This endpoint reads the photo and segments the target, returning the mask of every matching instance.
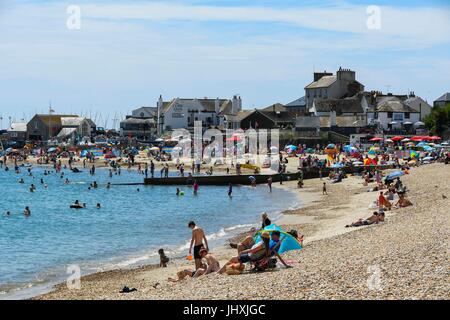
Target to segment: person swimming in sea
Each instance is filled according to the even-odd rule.
[[[64,182],[65,184],[69,184],[70,182],[68,178],[66,178]]]
[[[24,179],[22,177],[19,181],[20,184],[23,184],[24,183]]]
[[[35,185],[33,184],[31,184],[30,189],[29,187],[30,192],[34,192],[36,189]]]
[[[24,213],[25,216],[30,216],[31,214],[31,212],[28,206],[26,206],[23,213]]]
[[[107,189],[110,189],[111,188],[111,184],[109,181],[106,186]]]
[[[97,203],[96,207],[97,209],[101,209],[101,204],[99,203]]]
[[[231,198],[232,197],[233,187],[231,183],[229,183],[228,192],[228,196]]]
[[[42,177],[40,180],[41,185],[42,184],[44,184],[44,181]]]
[[[180,189],[178,188],[176,188],[176,195],[179,196],[180,194]]]

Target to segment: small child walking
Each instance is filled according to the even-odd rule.
[[[159,249],[158,252],[158,253],[160,257],[160,267],[164,268],[167,267],[167,263],[168,263],[170,259],[166,256],[163,249]]]

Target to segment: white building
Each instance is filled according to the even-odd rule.
[[[176,129],[193,129],[195,121],[201,121],[204,127],[231,127],[235,125],[234,117],[242,110],[242,101],[240,97],[234,96],[232,100],[224,99],[210,99],[206,98],[202,99],[188,99],[176,98],[169,102],[164,102],[160,96],[157,106],[157,114],[159,114],[159,132]]]
[[[92,123],[87,118],[81,117],[62,117],[61,120],[61,125],[62,127],[60,131],[57,136],[58,139],[66,139],[70,138],[73,139],[76,137],[82,137],[91,136],[92,132]]]
[[[387,96],[380,99],[376,105],[368,113],[368,119],[369,123],[376,123],[383,129],[387,131],[393,131],[398,130],[410,131],[420,120],[420,112],[407,105],[397,97],[393,96]]]

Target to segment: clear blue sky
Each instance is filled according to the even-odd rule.
[[[233,94],[241,94],[245,108],[263,107],[278,102],[287,103],[304,95],[304,86],[311,82],[313,70],[336,71],[340,66],[356,70],[358,79],[369,90],[375,89],[384,91],[388,88],[395,93],[405,93],[410,90],[430,101],[450,90],[450,7],[448,1],[330,1],[264,0],[94,1],[18,1],[0,0],[0,116],[4,117],[3,128],[7,125],[9,116],[18,121],[37,112],[47,112],[50,98],[57,113],[90,113],[105,122],[109,113],[109,127],[115,114],[119,118],[141,105],[154,106],[160,93],[167,100],[177,97],[216,97],[231,98]],[[78,4],[81,10],[81,30],[70,30],[66,28],[67,8],[71,4]],[[380,29],[367,29],[367,7],[374,4],[380,7]]]

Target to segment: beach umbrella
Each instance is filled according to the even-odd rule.
[[[49,153],[55,152],[57,149],[54,147],[52,147],[47,150]]]
[[[335,144],[329,144],[327,147],[327,149],[335,149],[336,145],[335,147]]]
[[[331,166],[329,167],[332,168],[342,168],[345,166],[341,163],[336,163]]]
[[[414,126],[419,127],[419,126],[423,126],[426,124],[420,121],[417,122],[416,123],[415,121]]]
[[[239,141],[243,140],[238,136],[236,135],[231,137],[226,139],[226,141]]]
[[[364,165],[364,163],[360,161],[356,161],[352,163],[353,165],[358,166]]]
[[[404,172],[402,171],[394,171],[387,175],[386,180],[394,180],[396,178],[400,177],[404,175]]]
[[[427,143],[423,141],[419,142],[416,146],[418,147],[422,147],[427,145]]]
[[[407,142],[412,141],[410,139],[406,138],[401,140],[403,142]]]
[[[436,141],[437,140],[441,140],[441,137],[437,136],[432,136],[431,135],[430,140]]]
[[[424,137],[422,136],[415,136],[410,139],[413,141],[420,141],[424,140]]]
[[[148,150],[153,151],[158,151],[161,149],[158,147],[152,147]]]
[[[383,139],[379,137],[375,137],[369,140],[370,141],[374,142],[378,141],[382,141]]]
[[[450,144],[447,142],[442,142],[441,145],[447,146]]]
[[[384,141],[390,143],[394,142],[392,139],[387,139]]]
[[[301,250],[303,248],[302,247],[299,241],[294,237],[275,224],[273,224],[266,227],[262,230],[257,233],[254,238],[256,244],[257,243],[261,241],[261,237],[260,236],[263,231],[266,231],[270,233],[270,234],[274,231],[279,231],[280,233],[280,239],[281,243],[279,247],[278,254],[282,254],[289,251],[297,250]]]
[[[395,136],[390,139],[393,141],[399,141],[404,139],[404,137],[402,136]]]
[[[423,161],[433,161],[434,159],[435,158],[429,156],[424,158],[423,157]]]

